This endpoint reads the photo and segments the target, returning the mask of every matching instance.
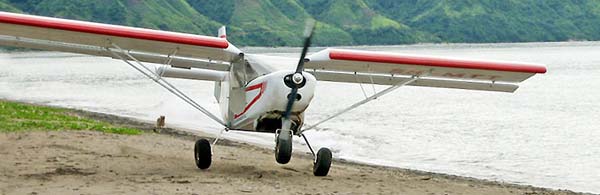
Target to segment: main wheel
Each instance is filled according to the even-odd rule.
[[[195,158],[195,162],[198,168],[201,169],[205,169],[210,168],[212,155],[211,146],[208,140],[204,139],[200,139],[196,141],[194,150]]]
[[[286,164],[290,161],[292,153],[292,136],[290,133],[286,133],[290,135],[283,134],[279,134],[276,139],[276,143],[275,152],[276,161],[281,164]]]
[[[320,148],[316,156],[316,160],[314,164],[313,171],[314,175],[317,176],[327,176],[328,173],[330,168],[332,159],[332,155],[331,151],[327,148]]]

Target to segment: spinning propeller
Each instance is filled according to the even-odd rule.
[[[286,105],[285,113],[282,117],[282,128],[276,132],[276,141],[275,154],[277,162],[281,164],[285,164],[289,162],[292,154],[292,136],[293,134],[291,118],[290,117],[294,103],[299,99],[298,94],[298,89],[304,86],[307,82],[305,77],[302,73],[304,65],[306,54],[311,44],[312,35],[315,28],[315,22],[313,20],[307,22],[306,29],[304,34],[305,38],[302,52],[295,72],[284,77],[284,83],[291,89],[291,93],[288,96],[288,101]]]
[[[304,34],[305,39],[302,51],[295,73],[285,76],[284,80],[287,86],[291,88],[291,92],[288,96],[288,100],[285,112],[283,116],[283,120],[282,129],[291,130],[291,124],[290,117],[294,102],[297,101],[298,89],[305,85],[306,81],[305,77],[301,74],[304,68],[305,58],[309,47],[310,47],[313,34],[315,27],[315,20],[309,20],[306,25],[306,28]]]

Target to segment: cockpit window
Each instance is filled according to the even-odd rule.
[[[232,64],[233,66],[233,74],[235,77],[236,82],[235,82],[239,87],[244,86],[249,82],[258,77],[259,76],[256,72],[254,68],[252,66],[248,61],[244,60],[243,64],[241,63],[236,63]]]

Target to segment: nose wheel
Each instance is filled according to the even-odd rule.
[[[276,135],[276,142],[275,153],[276,161],[280,164],[286,164],[290,161],[292,153],[292,134],[290,130],[278,130],[278,132]]]

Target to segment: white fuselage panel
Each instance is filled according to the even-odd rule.
[[[279,115],[285,111],[288,100],[288,96],[292,90],[284,82],[284,78],[286,75],[293,74],[294,70],[282,70],[261,76],[249,82],[245,87],[245,95],[244,110],[239,113],[235,113],[232,118],[231,125],[233,129],[255,130],[258,119],[266,115]],[[298,93],[301,98],[293,104],[292,115],[296,116],[301,115],[308,106],[313,97],[317,81],[315,77],[309,73],[303,71],[303,75],[306,80],[306,84],[301,88],[299,88]]]

